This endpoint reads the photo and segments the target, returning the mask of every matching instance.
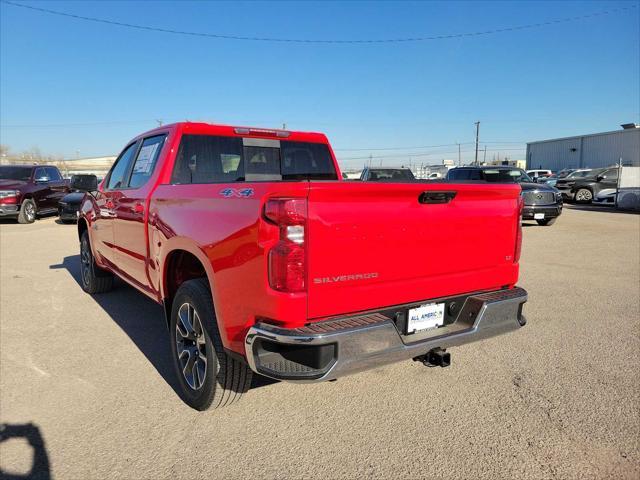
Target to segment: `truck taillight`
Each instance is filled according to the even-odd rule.
[[[518,217],[516,233],[516,238],[514,256],[513,262],[515,263],[519,262],[520,257],[521,253],[522,241],[522,221],[524,205],[524,200],[521,194],[518,201]]]
[[[305,198],[277,198],[266,201],[264,215],[267,220],[279,226],[279,241],[270,251],[268,257],[268,269],[269,283],[272,289],[284,292],[300,292],[306,290],[306,265],[305,232],[307,213],[307,203]]]
[[[0,203],[3,204],[16,204],[18,199],[19,193],[18,191],[14,190],[0,190]]]

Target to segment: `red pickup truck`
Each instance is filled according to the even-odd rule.
[[[135,138],[126,146],[94,195],[87,195],[81,207],[78,228],[81,252],[82,287],[91,294],[109,291],[115,275],[164,306],[174,361],[184,401],[199,410],[233,403],[249,388],[253,372],[276,379],[303,382],[323,381],[408,358],[432,365],[447,366],[450,360],[446,348],[515,330],[526,324],[521,310],[528,294],[516,286],[521,242],[521,190],[517,184],[422,182],[387,183],[343,181],[333,152],[324,134],[189,123],[162,126]]]

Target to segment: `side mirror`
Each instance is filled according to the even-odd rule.
[[[606,178],[606,177],[602,175],[599,175],[596,177],[596,181],[599,182]]]

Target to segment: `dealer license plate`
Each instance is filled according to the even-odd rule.
[[[535,213],[534,215],[534,219],[536,220],[540,220],[545,218],[545,214],[543,213]]]
[[[409,310],[407,320],[407,333],[409,334],[418,331],[438,328],[443,325],[444,319],[445,303],[433,303],[431,304],[426,304]]]

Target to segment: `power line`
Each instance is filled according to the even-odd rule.
[[[39,12],[86,21],[134,29],[188,36],[212,38],[216,39],[306,44],[369,44],[418,42],[480,36],[537,28],[602,16],[637,8],[636,4],[593,13],[528,24],[471,32],[456,33],[417,37],[382,39],[310,39],[246,36],[187,31],[114,21],[102,18],[78,15],[14,2],[7,0],[1,0],[4,4]]]
[[[149,119],[144,120],[113,121],[97,122],[74,123],[60,124],[26,124],[10,125],[0,124],[0,128],[46,128],[69,127],[101,126],[106,125],[135,124],[156,122],[158,120]]]
[[[334,151],[379,151],[402,150],[422,149],[429,148],[436,148],[452,146],[458,145],[458,143],[451,144],[432,145],[420,146],[398,147],[372,148],[352,148],[334,149]],[[462,142],[461,145],[470,144],[474,142]]]

